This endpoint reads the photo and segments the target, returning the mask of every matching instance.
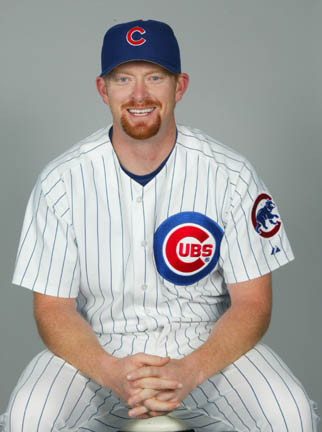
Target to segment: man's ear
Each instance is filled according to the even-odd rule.
[[[180,73],[177,78],[176,89],[176,94],[175,101],[178,102],[181,100],[188,87],[189,81],[189,75],[185,73]]]
[[[108,105],[109,103],[108,97],[107,94],[107,87],[105,79],[99,76],[96,79],[96,85],[98,92],[100,95],[104,103]]]

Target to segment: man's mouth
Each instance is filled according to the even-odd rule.
[[[149,114],[155,110],[155,107],[151,107],[153,108],[127,108],[127,111],[131,114],[135,116],[144,116]]]

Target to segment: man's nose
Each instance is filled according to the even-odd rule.
[[[148,93],[146,85],[144,81],[142,80],[137,80],[134,85],[132,94],[132,98],[137,102],[142,102],[148,95]]]

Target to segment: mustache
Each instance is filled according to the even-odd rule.
[[[122,105],[121,106],[122,109],[137,108],[139,108],[151,106],[156,106],[160,108],[162,106],[160,102],[152,99],[150,98],[146,98],[148,99],[145,99],[141,102],[129,101],[129,102]]]

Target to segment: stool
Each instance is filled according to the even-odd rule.
[[[168,416],[161,416],[148,419],[139,420],[139,419],[129,421],[129,422],[123,430],[117,432],[177,432],[181,431],[188,432],[195,432],[191,429],[188,429],[188,426],[181,420]]]

